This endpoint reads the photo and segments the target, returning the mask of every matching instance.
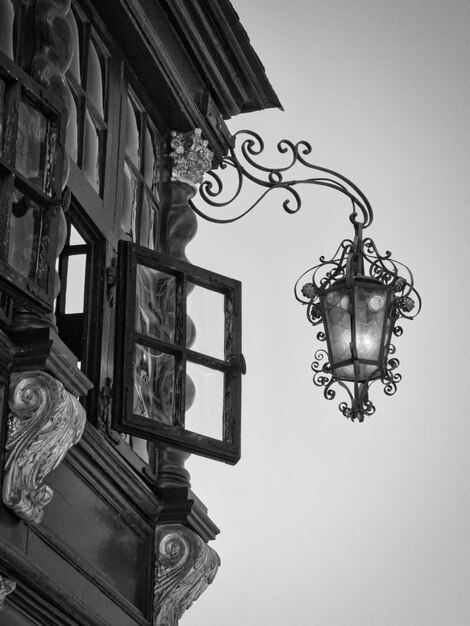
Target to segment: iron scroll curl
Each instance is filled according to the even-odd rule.
[[[352,207],[350,219],[353,224],[361,223],[363,228],[367,228],[373,222],[373,212],[370,202],[357,185],[343,175],[331,169],[311,163],[307,158],[313,151],[311,144],[304,140],[296,142],[283,139],[276,144],[277,153],[285,160],[284,164],[272,167],[264,165],[260,162],[266,154],[264,140],[252,130],[240,130],[233,135],[229,151],[216,168],[208,171],[205,179],[199,187],[199,197],[205,205],[219,209],[233,204],[241,194],[245,183],[249,181],[261,189],[255,200],[234,217],[224,218],[209,215],[192,200],[192,209],[202,218],[213,223],[226,224],[238,221],[249,213],[269,194],[274,191],[280,191],[287,195],[282,203],[283,209],[290,214],[298,213],[302,206],[302,198],[297,188],[304,185],[315,185],[330,188],[339,192],[349,199]],[[289,178],[288,173],[294,170],[307,175],[303,177]],[[312,171],[319,175],[311,176]],[[226,183],[229,178],[232,184]]]

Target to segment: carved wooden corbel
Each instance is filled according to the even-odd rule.
[[[182,525],[165,525],[157,527],[156,533],[156,568],[154,602],[154,626],[178,626],[179,620],[183,614],[200,596],[214,579],[220,564],[220,559],[217,553],[210,547],[193,531]]]
[[[172,161],[172,170],[171,181],[185,183],[191,186],[196,190],[202,182],[204,174],[212,167],[213,152],[208,149],[208,141],[202,138],[201,130],[197,128],[193,131],[182,133],[172,130],[171,139],[171,146],[172,150],[170,154]]]
[[[7,595],[15,590],[16,586],[16,582],[12,581],[12,580],[0,575],[0,610],[2,610]]]
[[[86,419],[85,411],[76,398],[66,390],[60,381],[43,371],[32,371],[14,374],[11,379],[9,404],[11,412],[9,416],[3,495],[3,503],[28,523],[36,524],[40,522],[43,516],[43,508],[51,500],[53,493],[51,488],[42,484],[46,476],[58,466],[71,446],[78,442],[84,430]]]

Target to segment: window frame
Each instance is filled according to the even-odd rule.
[[[240,457],[241,421],[241,375],[244,369],[241,348],[241,282],[168,256],[147,249],[128,241],[119,241],[119,247],[116,309],[113,426],[115,430],[153,441],[160,441],[182,450],[232,464],[236,464]],[[136,343],[162,351],[175,357],[175,374],[173,378],[173,424],[167,424],[133,413],[134,353]],[[176,280],[175,343],[168,342],[135,331],[137,279],[137,265],[143,266],[172,275]],[[224,373],[222,440],[185,429],[185,400],[186,364],[187,360]],[[186,346],[186,286],[188,282],[225,295],[225,355],[223,360],[193,350]]]
[[[38,314],[50,313],[53,309],[55,281],[54,265],[59,233],[54,225],[58,206],[62,202],[62,165],[64,152],[63,139],[65,130],[66,116],[58,100],[50,90],[46,92],[29,76],[20,69],[4,54],[0,51],[0,78],[5,84],[3,111],[4,118],[0,149],[0,230],[2,234],[0,261],[1,289],[10,296]],[[35,276],[24,276],[9,263],[9,246],[12,199],[15,190],[25,195],[42,207],[40,238],[38,243]],[[16,152],[20,99],[34,107],[47,119],[47,137],[44,154],[46,161],[43,165],[41,186],[33,182],[16,167]],[[41,273],[44,277],[41,286]]]

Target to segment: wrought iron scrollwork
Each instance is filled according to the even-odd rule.
[[[315,185],[332,188],[346,196],[352,204],[351,220],[356,224],[358,215],[362,216],[361,222],[365,228],[373,221],[373,211],[367,198],[355,184],[344,176],[328,168],[322,167],[310,162],[308,158],[312,153],[312,145],[304,140],[295,143],[286,139],[279,141],[276,146],[278,155],[284,160],[284,164],[273,167],[264,166],[259,162],[265,155],[265,145],[263,139],[255,132],[248,130],[241,130],[233,135],[233,141],[228,154],[223,158],[218,167],[207,172],[207,177],[199,188],[200,197],[205,204],[218,209],[232,204],[241,195],[245,182],[249,181],[262,189],[254,201],[238,215],[228,218],[207,215],[193,202],[192,207],[199,216],[214,223],[231,223],[240,219],[252,211],[271,191],[278,190],[287,195],[282,204],[284,210],[291,214],[298,212],[302,205],[301,196],[297,188],[304,185]],[[301,174],[299,178],[288,178],[288,172]]]

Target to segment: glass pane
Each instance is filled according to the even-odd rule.
[[[147,440],[132,436],[133,437],[129,437],[129,442],[132,449],[135,453],[141,457],[144,462],[149,463],[148,442]]]
[[[104,118],[103,103],[103,84],[102,69],[99,56],[94,44],[90,41],[88,49],[87,81],[86,88],[87,95],[102,117]]]
[[[141,212],[140,237],[140,245],[141,245],[150,249],[155,250],[157,245],[157,233],[158,217],[157,208],[147,195],[147,193],[143,193],[143,198]]]
[[[331,355],[332,365],[338,362],[351,358],[350,344],[351,340],[351,317],[349,311],[350,298],[348,289],[344,288],[328,292],[322,298],[323,304],[325,311],[325,322],[326,330],[329,336],[331,348]]]
[[[76,313],[80,313],[84,311],[84,297],[85,287],[86,265],[86,257],[85,253],[80,255],[72,255],[68,257],[68,264],[65,311],[66,314]]]
[[[71,224],[70,228],[70,232],[69,245],[73,246],[74,245],[86,245],[86,243],[84,240],[73,226]]]
[[[174,344],[175,338],[175,296],[176,282],[175,277],[160,271],[137,265],[136,318],[136,331]]]
[[[187,361],[186,401],[185,429],[193,432],[223,441],[224,380],[224,373]]]
[[[87,110],[85,117],[83,161],[83,170],[87,178],[94,189],[99,192],[100,181],[99,162],[99,136],[94,123],[88,111]]]
[[[135,111],[129,98],[127,100],[127,123],[126,146],[126,153],[127,155],[138,168],[139,166],[139,131],[138,122]]]
[[[138,182],[133,174],[127,164],[124,165],[123,186],[123,200],[120,223],[122,229],[127,234],[135,241],[136,220],[138,197]]]
[[[383,289],[371,287],[355,286],[356,335],[356,341],[358,353],[358,357],[371,360],[378,360],[380,357],[385,320],[385,316],[387,300],[387,290]]]
[[[225,295],[193,284],[188,282],[187,314],[191,319],[195,327],[195,335],[187,336],[187,347],[199,352],[221,359],[225,359]]]
[[[77,138],[78,134],[78,128],[77,105],[74,97],[70,96],[68,100],[69,114],[69,118],[67,122],[65,145],[68,154],[73,161],[77,162],[78,146]]]
[[[3,153],[3,133],[5,113],[5,90],[6,86],[4,81],[0,79],[0,155],[4,154]]]
[[[16,167],[23,175],[42,188],[43,186],[43,178],[46,155],[46,148],[48,123],[46,118],[41,112],[25,101],[21,99],[19,104],[18,117],[18,130],[16,148]]]
[[[136,343],[134,353],[134,382],[133,413],[167,424],[173,424],[174,404],[174,382],[175,360],[173,356]]]
[[[147,127],[146,129],[145,134],[145,154],[144,173],[145,181],[155,195],[158,194],[158,162],[156,154],[156,143],[154,138]]]
[[[36,269],[39,241],[39,236],[41,231],[42,211],[42,207],[17,190],[13,192],[12,210],[10,222],[9,245],[9,257],[8,262],[13,267],[22,275],[27,278],[34,278]]]
[[[67,14],[66,17],[71,29],[71,40],[73,52],[72,59],[69,67],[69,71],[73,74],[79,84],[81,84],[80,61],[80,42],[78,28],[76,20],[72,10],[70,9]]]
[[[2,0],[0,3],[0,50],[6,55],[12,59],[14,58],[13,43],[13,34],[15,13],[14,4],[9,0]]]

